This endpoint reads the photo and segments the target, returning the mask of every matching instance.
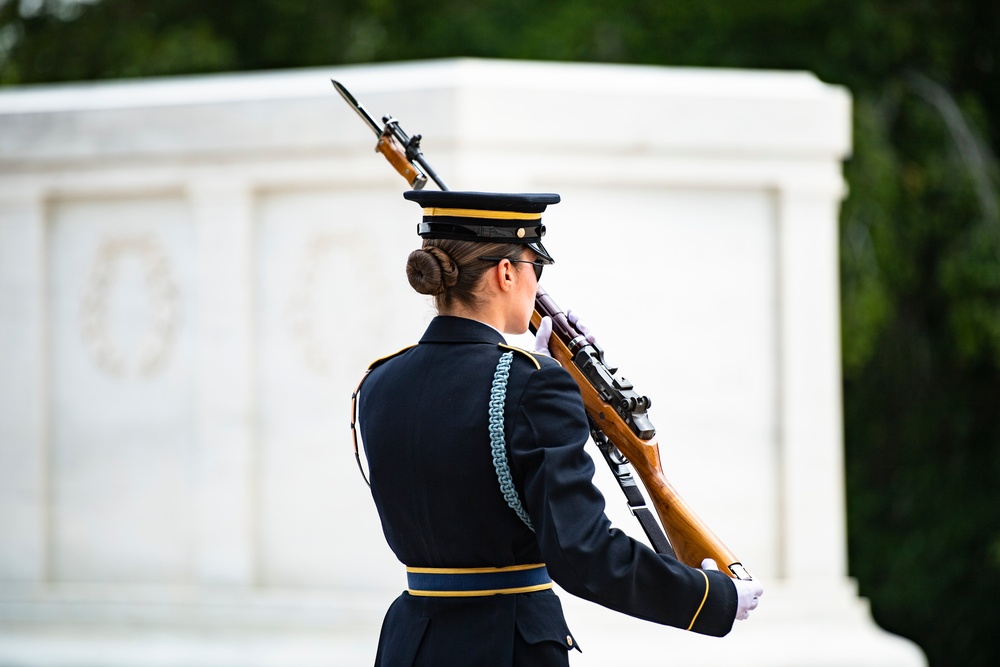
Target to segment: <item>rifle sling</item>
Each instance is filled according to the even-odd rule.
[[[637,486],[633,485],[629,487],[623,485],[622,489],[625,493],[629,508],[640,524],[655,551],[660,554],[666,555],[676,559],[676,554],[652,513],[645,504],[645,500]],[[638,497],[637,502],[633,500],[633,495]]]
[[[657,553],[677,559],[676,554],[665,534],[646,504],[645,499],[627,464],[628,462],[588,414],[593,440],[603,455],[624,494],[631,513],[635,516],[653,548]]]

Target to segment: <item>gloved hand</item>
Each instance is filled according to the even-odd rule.
[[[750,612],[757,608],[759,599],[763,594],[763,585],[758,581],[753,579],[749,581],[734,579],[733,582],[736,587],[738,598],[735,620],[745,620],[749,618]],[[703,560],[701,565],[703,570],[720,570],[713,559],[707,558]]]
[[[542,318],[535,335],[534,353],[541,355],[551,356],[548,346],[552,330],[552,320],[548,315]]]
[[[571,324],[575,326],[580,333],[585,337],[590,344],[596,344],[596,338],[592,332],[579,319],[579,314],[569,308],[566,313],[567,318]]]
[[[551,356],[549,349],[549,342],[552,330],[552,322],[550,317],[544,316],[541,321],[535,336],[534,353],[547,356]],[[566,312],[567,320],[585,337],[590,344],[596,344],[596,338],[589,328],[579,320],[579,314],[569,308]]]

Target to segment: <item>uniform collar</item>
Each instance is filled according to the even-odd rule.
[[[436,316],[430,323],[420,341],[422,343],[452,343],[456,342],[469,343],[482,343],[494,345],[506,342],[501,333],[489,325],[475,320],[452,316]]]

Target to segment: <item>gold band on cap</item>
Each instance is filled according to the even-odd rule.
[[[470,209],[444,208],[430,207],[423,210],[424,215],[434,217],[438,216],[447,217],[472,218],[504,220],[541,220],[541,213],[528,213],[513,211],[501,211]]]

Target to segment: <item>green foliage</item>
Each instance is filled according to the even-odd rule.
[[[989,146],[974,131],[968,119],[982,116],[977,102],[971,96],[962,108],[948,92],[920,76],[909,75],[887,81],[876,95],[858,94],[856,108],[856,153],[846,169],[852,190],[842,212],[845,417],[851,567],[882,626],[919,642],[934,664],[993,665],[1000,655],[994,644],[986,642],[994,617],[989,607],[1000,593],[1000,564],[996,558],[1000,516],[990,494],[1000,480],[1000,423],[996,418],[1000,395],[1000,223],[995,162]],[[926,609],[957,594],[963,602],[950,606],[946,619]]]
[[[0,0],[0,84],[10,84],[310,66],[459,56],[807,70],[850,89],[854,98],[855,153],[844,167],[850,193],[842,208],[842,323],[850,563],[877,621],[888,629],[918,641],[934,665],[1000,665],[1000,646],[990,640],[1000,590],[1000,514],[995,496],[1000,485],[1000,211],[998,166],[1000,3],[990,0],[563,0],[440,0],[434,3],[412,0],[244,0],[238,3],[206,3],[193,0]]]

